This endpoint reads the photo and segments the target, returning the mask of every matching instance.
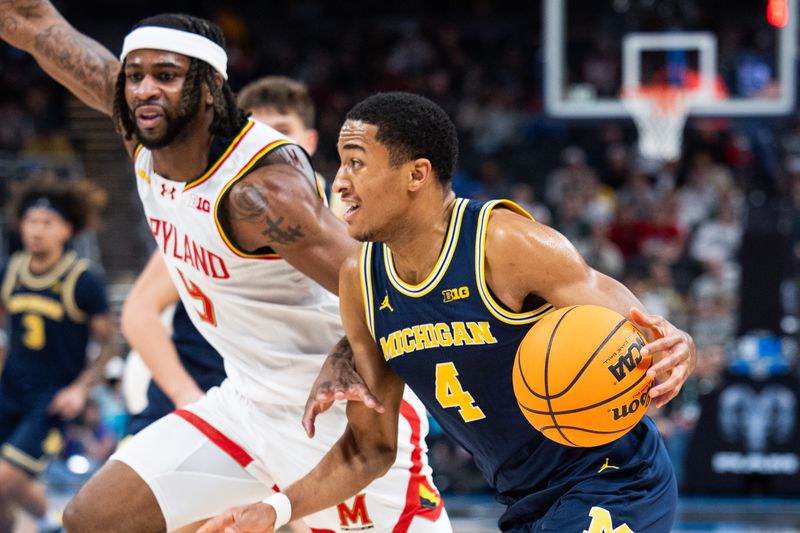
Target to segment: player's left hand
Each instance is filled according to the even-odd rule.
[[[65,420],[71,420],[80,415],[85,407],[89,394],[89,390],[87,386],[81,383],[75,383],[63,388],[57,392],[50,404],[48,410],[50,414],[58,415]]]
[[[630,312],[633,323],[650,333],[651,341],[646,344],[642,351],[642,355],[651,355],[654,363],[648,371],[648,375],[655,379],[655,385],[651,388],[649,393],[656,407],[660,408],[678,395],[683,384],[694,370],[696,363],[696,348],[692,337],[684,331],[677,328],[663,317],[644,313],[634,307]]]
[[[256,503],[248,505],[232,508],[207,522],[196,533],[273,533],[276,515],[272,506],[264,503]]]

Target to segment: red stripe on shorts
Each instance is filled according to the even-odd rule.
[[[182,409],[178,409],[172,412],[187,421],[210,439],[215,444],[237,462],[241,467],[246,468],[254,459],[240,446],[222,433],[205,420],[192,412]]]
[[[411,455],[412,465],[410,469],[410,478],[406,496],[405,506],[398,522],[394,528],[392,533],[403,533],[407,532],[414,517],[421,516],[434,521],[440,516],[443,506],[440,496],[436,508],[422,508],[421,503],[420,486],[424,486],[430,491],[439,496],[428,483],[422,473],[421,421],[418,414],[410,403],[403,399],[400,408],[400,415],[409,423],[412,432],[410,441],[414,448]]]

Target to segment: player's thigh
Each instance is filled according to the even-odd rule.
[[[194,423],[175,414],[170,414],[144,429],[124,445],[111,458],[127,464],[138,474],[151,490],[163,516],[168,532],[220,513],[230,507],[259,501],[271,493],[270,486],[252,476],[241,462],[242,455],[248,455],[235,441],[214,428],[213,422],[193,417]]]

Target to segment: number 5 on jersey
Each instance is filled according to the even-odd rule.
[[[471,422],[485,418],[485,415],[481,409],[475,405],[473,396],[462,388],[461,384],[458,379],[458,373],[453,362],[436,364],[435,389],[436,398],[443,408],[458,407],[459,413],[465,422]]]
[[[210,324],[216,327],[217,325],[215,310],[212,302],[208,296],[192,281],[184,276],[184,275],[179,269],[177,271],[189,295],[194,299],[199,300],[202,305],[202,312],[198,310],[197,312],[201,320]]]

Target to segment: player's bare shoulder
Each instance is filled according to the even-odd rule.
[[[576,250],[566,237],[554,229],[510,209],[495,208],[491,214],[487,225],[485,247],[485,259],[489,283],[493,290],[507,295],[508,301],[516,301],[530,293],[545,294],[552,283],[556,283],[564,276],[571,276],[574,270],[584,270],[585,264]]]

